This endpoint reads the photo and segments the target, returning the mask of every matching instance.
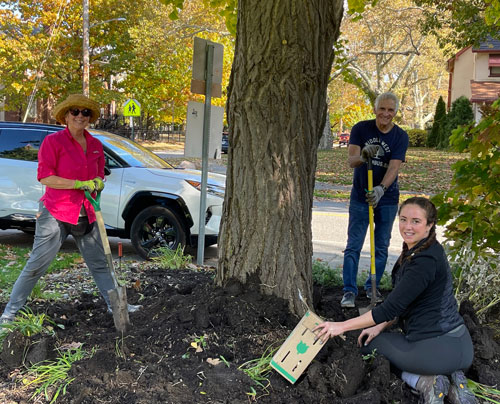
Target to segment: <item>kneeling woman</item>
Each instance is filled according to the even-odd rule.
[[[426,403],[443,403],[446,395],[451,403],[477,403],[476,398],[466,387],[467,382],[463,372],[471,365],[473,358],[473,347],[471,338],[462,318],[458,312],[457,303],[453,294],[452,278],[448,262],[443,248],[436,238],[436,230],[437,212],[435,207],[427,198],[414,197],[404,201],[399,210],[399,230],[404,241],[402,253],[392,272],[393,290],[383,303],[361,316],[341,322],[325,322],[315,327],[323,341],[351,330],[363,329],[358,339],[363,355],[374,351],[388,358],[394,371],[409,385],[421,393]],[[398,320],[403,333],[381,332]]]

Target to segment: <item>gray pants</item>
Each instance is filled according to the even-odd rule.
[[[39,279],[46,271],[50,264],[54,259],[68,235],[66,228],[57,221],[42,204],[41,213],[37,220],[34,243],[30,257],[15,283],[8,303],[4,310],[2,317],[14,318],[17,312],[25,303],[32,290]],[[82,236],[74,236],[77,245],[101,294],[110,308],[110,304],[107,291],[115,287],[110,273],[97,226],[94,226],[91,232]]]
[[[449,375],[458,370],[466,370],[471,366],[473,359],[473,344],[469,333],[464,324],[443,335],[417,341],[408,341],[402,333],[396,333],[382,332],[367,345],[361,348],[361,352],[365,355],[377,350],[377,354],[383,354],[391,364],[391,368],[400,378],[402,371],[410,372],[419,375]]]

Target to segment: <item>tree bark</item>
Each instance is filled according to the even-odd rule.
[[[343,0],[240,0],[238,6],[238,19],[235,52],[228,93],[227,112],[230,136],[225,202],[219,242],[219,263],[216,282],[221,286],[234,279],[267,294],[272,294],[287,300],[292,311],[301,315],[305,309],[297,297],[299,289],[308,302],[312,303],[312,239],[311,226],[312,206],[318,145],[326,119],[326,90],[334,56],[333,45],[338,36],[343,9]]]
[[[333,138],[331,129],[330,118],[329,114],[327,111],[324,128],[319,142],[318,150],[331,150],[333,146]]]

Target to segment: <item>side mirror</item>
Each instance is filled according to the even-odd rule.
[[[106,166],[104,168],[104,172],[105,176],[109,176],[111,174],[111,170]]]

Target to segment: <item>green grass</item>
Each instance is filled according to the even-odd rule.
[[[23,382],[27,386],[34,385],[36,389],[31,398],[34,401],[38,401],[44,397],[47,402],[55,403],[60,395],[64,395],[68,386],[75,378],[70,378],[68,374],[74,362],[93,356],[95,349],[88,353],[80,347],[69,349],[63,352],[59,351],[60,356],[54,360],[46,361],[36,364],[27,370]]]
[[[0,334],[0,351],[2,346],[2,343],[8,332],[18,331],[23,335],[29,337],[39,334],[53,335],[55,326],[61,327],[63,326],[58,325],[48,316],[44,313],[38,314],[33,313],[31,309],[25,308],[20,310],[18,314],[12,322],[7,324],[2,325],[2,331]]]
[[[430,195],[448,190],[453,175],[452,164],[469,156],[464,154],[425,148],[409,148],[406,157],[406,162],[402,165],[399,176],[400,190],[405,191]],[[318,160],[316,174],[317,181],[325,182],[335,185],[351,185],[353,170],[347,165],[347,148],[335,148],[331,150],[318,151]]]
[[[186,268],[188,264],[192,263],[192,256],[188,254],[184,255],[184,248],[179,244],[176,250],[173,250],[167,247],[162,247],[155,249],[154,253],[157,254],[151,259],[156,263],[163,269],[182,269]]]
[[[343,287],[342,268],[332,268],[324,261],[320,259],[314,259],[312,263],[312,274],[314,283],[327,287]],[[392,289],[392,282],[390,276],[386,273],[384,273],[379,285],[380,290],[388,291]],[[362,289],[368,276],[368,271],[364,270],[360,270],[358,273],[356,284],[357,282],[358,289]]]
[[[0,244],[0,299],[3,300],[9,294],[12,287],[29,258],[30,248],[23,248]],[[76,264],[80,263],[82,259],[79,253],[58,253],[55,259],[48,268],[47,273],[56,273],[72,267]],[[60,295],[54,292],[48,293],[44,291],[44,283],[41,283],[34,288],[34,296],[45,298],[56,298]]]
[[[467,154],[424,148],[413,148],[408,149],[406,156],[406,162],[402,165],[399,175],[399,182],[401,191],[427,195],[432,195],[448,190],[453,176],[452,164],[467,157]],[[351,186],[352,182],[353,169],[348,166],[347,159],[348,155],[347,148],[334,147],[330,150],[319,150],[316,171],[316,180],[334,185]],[[316,191],[315,196],[324,198],[339,199],[348,199],[348,191]],[[171,164],[176,165],[185,160],[195,163],[196,167],[201,167],[201,159],[180,157],[167,159]],[[227,155],[223,155],[216,163],[227,166]],[[154,149],[154,145],[147,148]]]

